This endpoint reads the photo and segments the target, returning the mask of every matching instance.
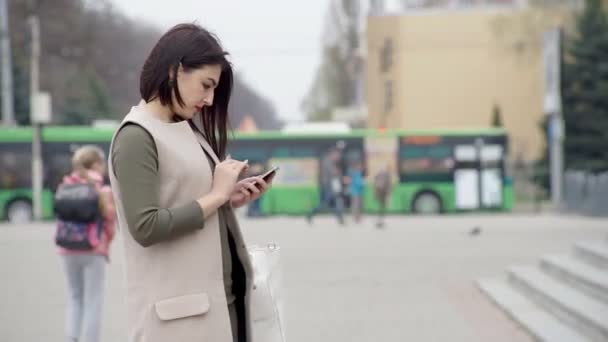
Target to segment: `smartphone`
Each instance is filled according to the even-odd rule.
[[[266,182],[270,181],[279,169],[279,167],[277,166],[275,166],[273,167],[262,175],[262,179]]]
[[[261,176],[262,178],[265,182],[269,182],[276,173],[279,168],[278,166],[275,166],[266,172]],[[256,187],[260,188],[259,184],[256,183]]]

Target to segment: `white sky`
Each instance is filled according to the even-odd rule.
[[[299,121],[305,118],[299,106],[312,82],[316,69],[320,62],[321,46],[321,33],[324,15],[328,6],[329,0],[308,0],[302,1],[270,0],[112,0],[118,9],[129,17],[153,24],[164,30],[178,23],[195,21],[217,34],[226,50],[230,53],[236,72],[259,93],[273,102],[279,116],[287,121]]]

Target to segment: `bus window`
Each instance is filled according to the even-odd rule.
[[[273,149],[272,154],[272,158],[301,158],[318,157],[318,152],[314,148],[307,146],[291,146],[289,147],[284,146],[278,147]]]
[[[289,152],[289,157],[299,158],[316,157],[317,155],[316,151],[312,148],[308,147],[297,147],[295,148],[291,148]]]
[[[74,152],[80,147],[84,145],[96,145],[103,149],[106,156],[108,156],[109,150],[109,143],[89,142],[80,142],[76,143],[62,142],[46,142],[43,147],[44,153],[44,186],[50,190],[55,191],[57,187],[62,181],[64,176],[70,173],[72,168],[71,159]],[[106,174],[104,182],[109,185],[109,180]]]
[[[449,146],[440,145],[436,146],[430,146],[428,149],[428,155],[431,159],[435,159],[439,160],[449,158],[453,157],[452,156],[452,148]]]
[[[414,159],[423,158],[427,155],[425,146],[409,146],[407,147],[403,147],[400,152],[400,155],[401,159]]]
[[[30,188],[31,183],[31,145],[26,143],[15,143],[13,144],[0,144],[0,189]]]
[[[55,191],[57,187],[62,181],[64,176],[71,171],[71,158],[72,154],[79,146],[75,144],[65,143],[54,143],[46,143],[44,147],[44,152],[45,187],[53,191]]]
[[[400,178],[402,182],[416,180],[440,180],[436,177],[440,177],[443,180],[450,178],[450,173],[454,165],[452,156],[453,150],[450,145],[440,144],[438,145],[402,145],[399,152],[400,159],[399,164],[399,168]]]
[[[266,160],[266,154],[263,148],[255,147],[233,146],[229,150],[229,154],[230,152],[232,158],[238,160],[248,160],[253,161],[253,160],[257,161]]]
[[[401,159],[413,159],[422,158],[439,159],[452,158],[452,149],[450,146],[442,145],[437,145],[435,146],[408,146],[402,147],[400,153]]]

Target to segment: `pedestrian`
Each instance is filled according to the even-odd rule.
[[[92,342],[100,341],[101,323],[103,308],[106,264],[109,260],[109,248],[114,236],[115,211],[110,187],[103,184],[105,169],[105,153],[99,147],[92,145],[85,145],[75,151],[72,158],[72,172],[64,177],[56,192],[55,210],[58,216],[56,242],[64,265],[68,288],[68,297],[66,324],[66,341],[71,342],[81,341]]]
[[[340,225],[344,225],[343,212],[344,205],[342,196],[343,184],[343,176],[339,166],[340,156],[339,150],[335,148],[331,148],[322,159],[319,177],[320,181],[320,201],[318,205],[310,211],[306,217],[308,222],[312,223],[313,217],[322,210],[328,209],[332,209]]]
[[[353,218],[356,223],[360,223],[361,219],[362,201],[365,184],[363,176],[363,169],[361,160],[357,160],[352,162],[348,177],[349,181],[349,190],[351,201],[351,211]]]
[[[250,301],[253,284],[253,268],[234,209],[246,205],[266,191],[269,185],[258,175],[238,181],[240,175],[247,171],[248,163],[230,158],[225,152],[228,139],[228,108],[233,82],[233,70],[216,36],[196,24],[179,24],[164,34],[156,44],[145,61],[140,78],[140,94],[142,99],[126,116],[113,137],[111,148],[110,179],[114,191],[119,223],[123,238],[126,272],[128,319],[128,341],[133,342],[206,341],[222,342],[247,341],[251,332],[252,321]]]
[[[387,205],[391,190],[391,184],[392,184],[390,172],[390,167],[388,164],[377,173],[374,178],[374,192],[379,208],[378,215],[378,219],[376,225],[379,229],[380,228],[384,227],[385,222],[384,221]]]

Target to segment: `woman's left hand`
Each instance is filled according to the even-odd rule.
[[[259,175],[254,177],[249,177],[242,180],[237,183],[233,192],[230,198],[231,205],[235,208],[238,208],[245,205],[254,200],[258,199],[269,187],[269,183],[266,183]]]

